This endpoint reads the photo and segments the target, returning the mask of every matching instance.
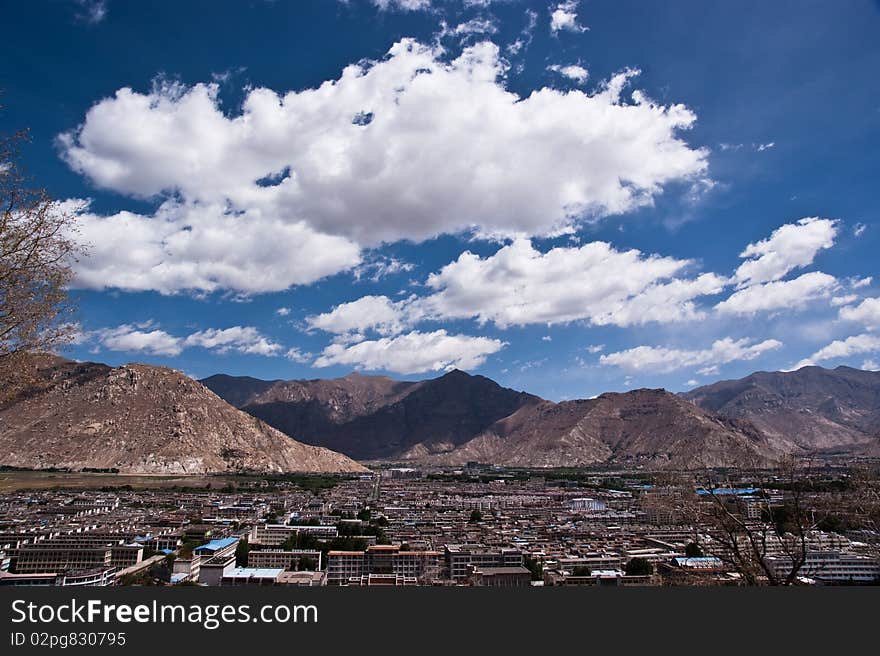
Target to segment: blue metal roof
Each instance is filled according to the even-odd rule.
[[[212,553],[230,546],[238,541],[238,537],[230,537],[228,538],[216,539],[198,547],[194,551],[195,553],[210,552]]]
[[[717,495],[750,495],[760,491],[760,488],[750,487],[748,488],[718,488],[711,490],[707,490],[703,488],[697,489],[697,494],[704,495],[712,494]]]

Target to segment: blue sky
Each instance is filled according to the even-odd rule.
[[[880,2],[642,2],[474,0],[378,0],[196,3],[58,2],[5,3],[7,34],[0,63],[0,130],[30,129],[31,139],[22,156],[27,171],[76,218],[88,255],[77,265],[78,337],[68,356],[117,364],[136,361],[172,366],[198,378],[219,372],[270,378],[333,377],[356,369],[412,379],[436,375],[455,366],[552,399],[587,397],[603,391],[662,386],[675,391],[757,370],[789,369],[808,363],[880,368],[880,289],[877,182],[880,139]]]

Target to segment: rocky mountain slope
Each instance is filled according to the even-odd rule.
[[[436,379],[417,382],[396,381],[387,377],[352,374],[343,378],[328,380],[279,381],[239,402],[241,409],[299,440],[337,450],[359,459],[394,459],[418,447],[427,453],[446,451],[475,437],[496,421],[509,415],[525,405],[539,402],[538,397],[504,388],[483,376],[472,376],[460,371],[452,371]],[[241,393],[228,376],[213,376],[201,382],[230,401],[240,399]],[[247,380],[242,380],[242,386],[252,384]]]
[[[578,466],[603,462],[636,463],[674,467],[710,465],[767,463],[777,455],[753,427],[712,416],[677,396],[660,390],[642,390],[621,394],[606,394],[594,400],[553,403],[525,393],[505,389],[485,377],[454,371],[439,378],[415,383],[395,381],[385,377],[353,375],[331,380],[272,382],[249,395],[240,407],[295,438],[331,448],[360,459],[406,460],[439,464],[462,464],[470,461],[517,466]],[[227,376],[214,376],[202,382],[230,400],[243,397],[243,390],[259,388],[246,378],[239,387]]]
[[[585,466],[600,463],[682,469],[722,466],[762,466],[770,464],[779,456],[760,433],[748,424],[734,422],[714,416],[663,390],[640,389],[625,393],[606,393],[594,399],[554,403],[547,401],[525,407],[508,417],[497,422],[476,438],[443,454],[429,454],[415,450],[407,454],[409,458],[441,464],[461,464],[474,461],[512,466],[555,467]]]
[[[365,468],[347,457],[326,449],[302,444],[233,407],[199,383],[174,370],[140,364],[112,368],[103,364],[73,362],[52,356],[30,356],[21,364],[29,383],[24,392],[0,407],[0,464],[31,468],[110,468],[129,473],[204,473],[249,471],[258,472],[362,472]]]
[[[758,372],[739,380],[723,381],[687,392],[684,397],[706,410],[729,417],[749,421],[763,432],[772,446],[783,451],[798,453],[817,452],[829,454],[838,453],[863,453],[880,455],[880,373],[844,367],[832,369],[810,366],[791,372]]]

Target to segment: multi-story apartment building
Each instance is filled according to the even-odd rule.
[[[0,586],[52,586],[65,587],[90,586],[103,587],[113,585],[115,581],[115,569],[93,569],[95,570],[71,572],[65,574],[47,573],[15,574],[0,571]]]
[[[219,584],[225,586],[258,585],[277,585],[279,582],[279,578],[285,571],[281,568],[274,568],[232,567],[225,570]]]
[[[374,545],[363,551],[329,551],[327,559],[328,585],[344,585],[363,576],[378,575],[400,577],[406,580],[412,579],[418,582],[430,582],[440,577],[442,554],[438,551],[401,551],[398,545]]]
[[[229,537],[210,541],[194,549],[193,554],[203,557],[214,558],[222,558],[230,555],[234,555],[238,546],[239,538],[235,537]]]
[[[108,569],[112,567],[112,548],[108,545],[93,547],[82,547],[42,542],[40,543],[23,545],[11,552],[10,563],[10,570],[20,574],[43,573],[58,573],[99,569]]]
[[[352,578],[359,578],[365,573],[366,551],[329,551],[327,555],[327,581],[328,585],[344,585]]]
[[[569,506],[572,511],[579,512],[600,512],[605,510],[606,506],[605,502],[601,499],[585,498],[574,498],[569,501]]]
[[[220,585],[223,577],[230,571],[235,568],[235,555],[227,555],[210,558],[201,559],[198,565],[198,582],[203,585],[212,586]]]
[[[531,585],[531,572],[524,567],[475,567],[471,566],[470,579],[475,586],[492,587],[527,587]]]
[[[281,524],[256,524],[249,534],[249,543],[273,547],[282,545],[291,536],[298,533],[306,533],[320,537],[335,538],[338,534],[336,526],[293,526]]]
[[[392,570],[395,575],[407,578],[414,578],[421,582],[430,582],[439,578],[442,566],[442,553],[438,551],[426,550],[424,551],[399,551],[393,558]]]
[[[620,554],[613,552],[596,552],[558,558],[555,563],[561,570],[572,571],[580,567],[585,567],[591,570],[595,570],[618,569],[623,566],[625,558]]]
[[[310,560],[314,565],[308,569],[321,569],[322,559],[322,551],[314,550],[295,550],[268,549],[264,550],[251,550],[248,554],[248,567],[259,568],[280,568],[284,570],[290,570],[297,569],[304,558]]]
[[[805,562],[799,571],[799,575],[827,583],[875,583],[880,581],[880,559],[858,554],[829,551],[820,552],[816,551],[807,553]],[[766,559],[778,576],[786,576],[792,569],[792,560],[785,556],[773,556]]]
[[[523,554],[519,549],[509,548],[503,548],[491,549],[481,545],[468,544],[446,545],[445,556],[446,564],[450,578],[457,581],[464,581],[469,577],[469,566],[480,567],[517,567],[523,565]]]

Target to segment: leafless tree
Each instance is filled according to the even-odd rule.
[[[700,489],[701,493],[684,495],[676,501],[677,509],[694,529],[695,540],[706,554],[717,558],[739,574],[746,585],[794,585],[800,576],[819,573],[806,568],[811,536],[817,529],[824,515],[816,512],[811,493],[811,468],[810,463],[789,458],[779,464],[773,471],[776,486],[784,488],[785,498],[782,504],[773,505],[765,490],[769,481],[761,482],[759,472],[754,472],[756,483],[762,489],[747,502],[731,492],[730,482],[708,470],[692,475],[689,485]]]
[[[67,289],[73,274],[72,266],[83,252],[74,237],[74,216],[63,211],[44,189],[30,187],[19,166],[19,148],[27,133],[21,132],[10,136],[0,136],[0,202],[2,206],[0,217],[0,378],[4,383],[0,396],[16,394],[16,381],[24,382],[21,366],[22,356],[29,352],[42,352],[54,350],[68,341],[75,330],[69,319],[71,310]]]
[[[850,472],[847,489],[832,501],[835,516],[841,516],[845,528],[856,531],[864,545],[864,549],[875,557],[880,558],[880,467],[876,463],[853,466]]]

